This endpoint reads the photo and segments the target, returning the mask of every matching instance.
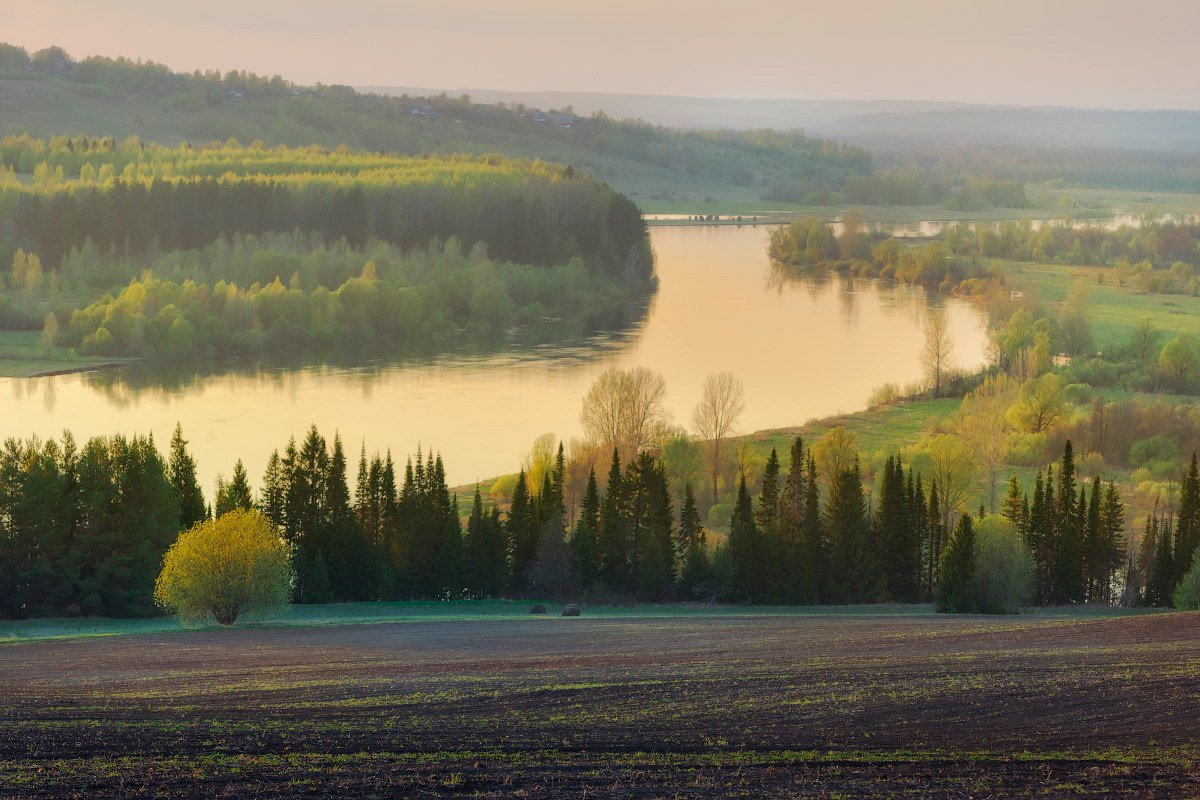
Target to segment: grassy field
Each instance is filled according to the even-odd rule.
[[[269,613],[248,616],[239,620],[238,626],[258,628],[388,623],[441,622],[523,621],[530,619],[530,608],[539,601],[463,600],[459,601],[414,601],[347,603],[324,605],[289,605]],[[662,604],[588,605],[587,617],[611,620],[662,619],[722,616],[756,616],[832,615],[841,616],[894,614],[911,615],[934,614],[929,606],[890,605],[786,607],[670,603]],[[135,634],[180,633],[214,626],[182,624],[172,616],[147,619],[119,619],[97,618],[0,620],[0,644]],[[559,615],[562,605],[542,600],[551,615]],[[1088,613],[1132,613],[1121,609],[1091,609]],[[1029,610],[1035,614],[1056,613],[1051,608]]]
[[[1193,729],[1200,705],[1200,613],[1177,613],[1114,618],[952,617],[924,614],[706,614],[693,616],[600,618],[588,616],[207,630],[0,645],[0,794],[7,797],[251,796],[566,797],[1182,797],[1200,793],[1200,752]]]
[[[1082,281],[1087,288],[1087,302],[1097,346],[1102,351],[1128,342],[1134,329],[1141,320],[1150,317],[1159,329],[1169,335],[1180,333],[1200,335],[1200,297],[1149,293],[1131,285],[1121,287],[1116,284],[1114,270],[1103,267],[1054,265],[1007,261],[998,261],[1019,285],[1031,286],[1042,300],[1055,305],[1061,303],[1073,286]]]
[[[61,372],[89,370],[134,360],[109,357],[79,356],[62,347],[54,347],[47,353],[41,348],[41,333],[29,331],[0,331],[0,378],[22,378]]]

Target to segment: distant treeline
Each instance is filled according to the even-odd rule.
[[[152,246],[163,251],[197,248],[225,236],[297,229],[360,246],[373,237],[404,247],[423,246],[433,239],[456,237],[469,244],[483,242],[498,259],[543,266],[557,265],[580,255],[591,269],[617,276],[648,277],[651,266],[646,230],[637,207],[624,196],[570,169],[534,162],[516,162],[497,157],[412,158],[308,149],[242,147],[233,143],[214,149],[170,148],[81,137],[44,140],[8,136],[0,145],[0,166],[23,171],[33,162],[31,183],[10,177],[0,185],[0,213],[9,223],[0,243],[0,255],[20,247],[37,252],[46,266],[54,269],[69,250],[90,240],[102,249],[141,253]]]
[[[756,500],[741,481],[727,539],[714,544],[700,522],[691,485],[685,485],[677,514],[665,465],[647,451],[623,465],[615,453],[603,484],[592,469],[578,505],[568,501],[568,471],[562,448],[539,482],[521,471],[505,513],[476,496],[464,525],[439,456],[419,453],[401,469],[387,456],[361,454],[353,493],[341,440],[328,441],[315,429],[270,457],[258,494],[253,492],[240,460],[206,505],[181,431],[177,429],[165,461],[150,438],[99,437],[78,448],[68,433],[60,441],[7,441],[0,453],[0,612],[9,617],[72,614],[125,616],[153,614],[151,589],[163,554],[181,529],[236,508],[256,507],[274,522],[293,546],[296,562],[295,602],[466,597],[635,597],[648,600],[710,598],[766,603],[843,603],[936,600],[950,610],[1002,611],[1027,600],[1036,575],[1037,603],[1111,602],[1115,575],[1124,563],[1123,504],[1113,485],[1078,486],[1069,443],[1056,476],[1039,477],[1031,499],[1013,482],[1003,516],[984,516],[977,525],[957,507],[957,490],[902,464],[898,456],[887,460],[875,502],[868,499],[854,453],[814,456],[797,438],[786,473],[774,451],[766,463]],[[1171,546],[1172,564],[1188,564],[1197,537],[1190,526]],[[989,566],[992,582],[963,573],[965,557]]]
[[[1046,148],[976,144],[969,146],[939,145],[935,147],[916,146],[880,149],[875,151],[877,163],[887,171],[925,175],[934,181],[959,175],[998,176],[1020,183],[1053,183],[1157,191],[1200,192],[1200,154],[1192,152],[1121,150],[1089,148]]]
[[[1147,262],[1154,268],[1167,268],[1178,262],[1200,266],[1200,223],[1195,221],[1179,222],[1169,220],[1148,222],[1138,227],[1126,226],[1111,231],[1099,225],[1080,227],[1068,224],[1045,224],[1036,230],[1031,222],[1003,222],[994,229],[984,226],[973,229],[961,224],[949,226],[942,237],[954,255],[991,257],[1046,263],[1113,266],[1121,262]]]

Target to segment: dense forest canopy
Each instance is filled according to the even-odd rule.
[[[360,345],[379,341],[426,344],[461,330],[495,331],[552,316],[576,319],[622,316],[620,309],[653,289],[653,257],[641,213],[629,199],[572,167],[492,156],[409,157],[314,147],[296,149],[230,142],[203,147],[146,145],[142,141],[59,137],[48,141],[24,136],[0,140],[0,260],[11,265],[0,293],[0,327],[46,329],[47,344],[67,345],[91,354],[159,356],[206,355],[314,345]]]

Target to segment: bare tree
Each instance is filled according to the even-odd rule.
[[[712,499],[715,504],[718,500],[718,479],[720,474],[724,440],[734,433],[737,423],[745,408],[744,390],[740,381],[728,371],[709,376],[704,382],[701,398],[693,413],[693,425],[699,436],[707,442],[709,452],[712,483]]]
[[[935,397],[940,396],[945,373],[950,368],[953,348],[947,317],[944,312],[935,312],[931,310],[926,316],[924,324],[924,342],[920,354],[920,360],[927,380],[931,385]]]
[[[667,415],[665,404],[666,386],[662,376],[643,366],[626,371],[612,367],[600,374],[584,398],[580,420],[589,438],[610,448],[616,447],[624,458],[631,458],[650,445],[659,434],[666,429]]]

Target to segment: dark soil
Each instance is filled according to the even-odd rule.
[[[829,797],[833,796],[1026,797],[1200,797],[1200,613],[1101,619],[799,616],[605,620],[546,617],[519,621],[411,623],[297,628],[212,630],[0,646],[0,795],[18,797],[226,796],[476,797]]]

